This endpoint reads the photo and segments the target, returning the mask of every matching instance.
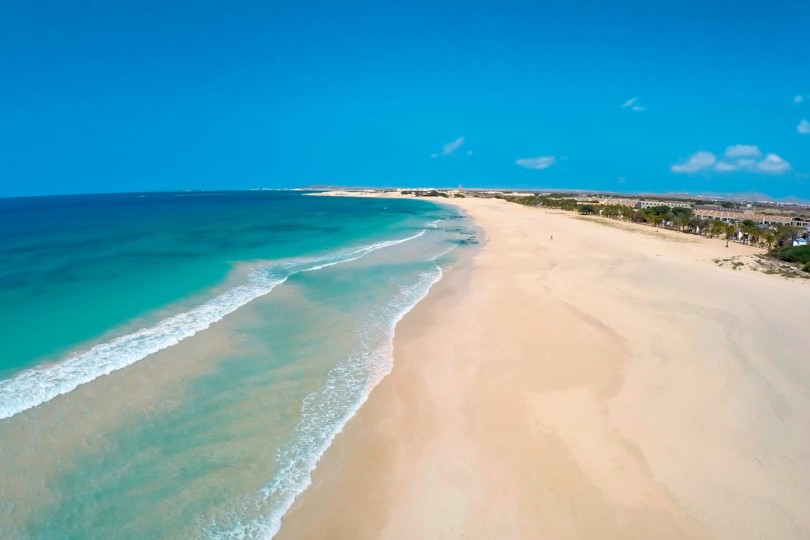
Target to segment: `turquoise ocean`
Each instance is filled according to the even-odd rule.
[[[315,463],[377,383],[392,369],[394,325],[420,300],[476,239],[468,221],[454,208],[426,201],[308,196],[300,192],[256,191],[123,194],[0,199],[0,538],[21,539],[270,538],[294,499],[308,486]]]

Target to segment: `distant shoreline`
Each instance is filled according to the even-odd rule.
[[[690,199],[708,201],[755,202],[791,206],[810,206],[810,199],[802,199],[796,196],[776,197],[761,193],[738,193],[634,192],[622,192],[567,188],[539,188],[477,187],[475,188],[463,188],[465,192],[530,194],[535,193],[588,195],[603,197],[616,197],[666,199]],[[142,191],[88,192],[32,194],[8,196],[0,196],[0,200],[51,197],[111,196],[173,194],[203,194],[251,192],[310,192],[333,193],[341,192],[347,194],[368,193],[399,192],[403,190],[428,191],[434,189],[441,191],[455,191],[457,187],[352,187],[306,186],[308,187],[276,188],[208,189],[177,189]]]
[[[741,270],[760,272],[767,274],[810,281],[810,274],[802,270],[802,264],[789,263],[765,256],[766,249],[757,249],[744,253],[729,253],[727,249],[718,249],[713,260],[718,266]],[[451,204],[460,197],[465,198],[465,194],[471,192],[425,190],[384,191],[369,189],[356,191],[350,190],[337,190],[305,194],[311,196],[368,197],[375,198],[410,198]],[[599,224],[650,235],[668,235],[676,231],[660,227],[650,227],[649,224],[643,225],[625,220],[616,220],[606,219],[598,215],[580,216],[580,219],[590,219]],[[707,238],[690,234],[684,235],[677,231],[677,237],[673,237],[673,241],[689,242],[699,239],[713,241],[717,247],[730,244],[723,235],[711,235]],[[508,198],[499,193],[486,193],[485,197]],[[473,198],[482,196],[481,192],[472,192]],[[518,196],[519,202],[527,199]],[[746,214],[740,214],[742,220]]]

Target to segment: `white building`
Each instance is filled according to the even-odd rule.
[[[692,208],[692,204],[687,202],[673,201],[646,201],[642,200],[637,202],[635,207],[638,209],[655,208],[653,207],[667,206],[671,208]]]
[[[748,213],[744,213],[722,210],[708,210],[701,207],[695,207],[693,211],[695,216],[704,219],[719,220],[728,223],[734,223],[746,220],[750,220],[757,224],[766,226],[792,224],[792,218],[785,216],[777,216],[761,214]]]

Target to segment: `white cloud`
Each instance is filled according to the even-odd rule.
[[[804,96],[802,95],[797,95],[793,98],[793,102],[796,104],[802,104],[804,100]]]
[[[726,158],[747,157],[752,156],[757,157],[761,156],[761,151],[757,146],[753,145],[733,145],[727,147],[724,154]]]
[[[515,163],[523,168],[541,170],[551,167],[558,160],[553,156],[538,156],[536,157],[530,157],[518,159]]]
[[[451,142],[444,145],[441,154],[443,156],[448,156],[452,154],[459,148],[464,144],[464,137],[459,137]]]
[[[740,171],[753,173],[777,175],[787,172],[791,167],[788,162],[776,154],[770,152],[762,159],[762,154],[758,147],[750,145],[735,145],[727,147],[724,156],[724,160],[719,160],[712,152],[700,151],[693,154],[685,161],[672,166],[671,170],[676,173],[694,173],[702,171],[713,171],[722,173]]]
[[[801,120],[797,127],[797,132],[800,134],[810,134],[810,121],[809,123],[806,119],[802,119],[804,120]]]
[[[775,154],[771,153],[766,155],[765,159],[758,162],[755,166],[755,171],[767,174],[781,174],[788,171],[790,168],[790,164],[779,156]]]
[[[628,108],[633,111],[638,112],[642,112],[646,110],[646,106],[639,104],[640,98],[636,97],[632,97],[623,103],[622,108]]]
[[[705,151],[700,151],[695,153],[682,163],[673,165],[670,169],[676,173],[688,173],[708,169],[714,166],[717,162],[717,158],[713,153]]]
[[[737,170],[738,165],[733,164],[721,161],[715,165],[715,170],[722,172],[731,172]]]

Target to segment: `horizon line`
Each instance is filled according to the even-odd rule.
[[[631,196],[653,196],[673,199],[680,198],[691,198],[798,204],[810,205],[810,200],[794,195],[778,197],[759,192],[731,192],[727,193],[715,192],[701,192],[697,193],[674,191],[659,192],[653,191],[617,191],[581,188],[519,187],[499,186],[464,188],[462,185],[462,191],[495,191],[572,193]],[[145,190],[97,192],[56,193],[21,195],[0,195],[0,199],[20,199],[44,197],[68,197],[102,195],[168,194],[172,193],[207,192],[213,193],[218,192],[229,193],[267,191],[292,191],[369,190],[432,189],[451,191],[458,190],[458,187],[446,186],[420,186],[406,185],[384,186],[343,185],[314,184],[294,187],[277,187],[271,188],[263,187],[241,188],[192,188],[157,190]]]

